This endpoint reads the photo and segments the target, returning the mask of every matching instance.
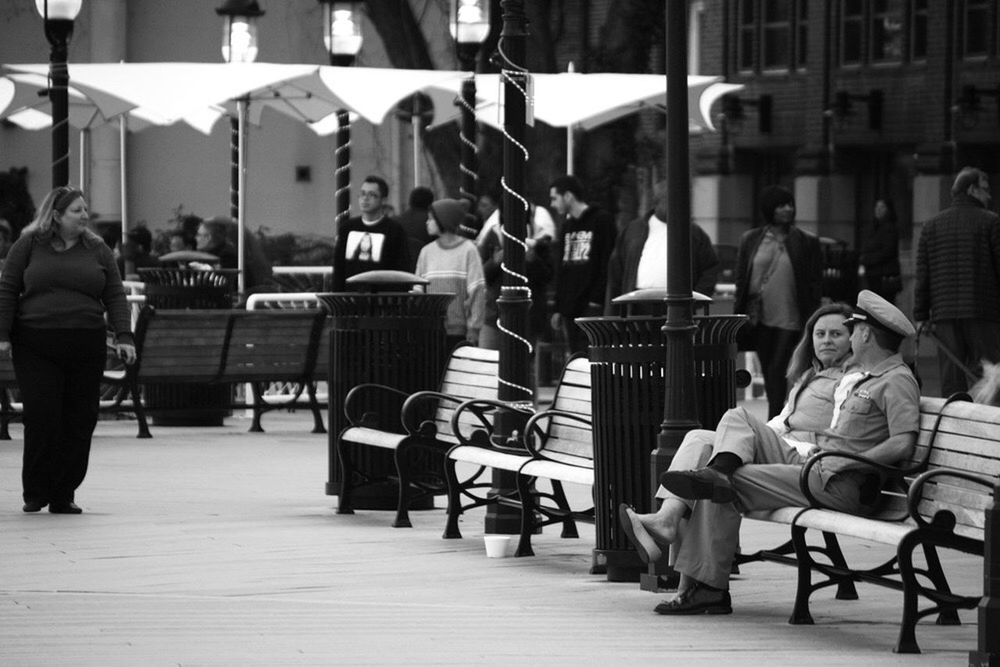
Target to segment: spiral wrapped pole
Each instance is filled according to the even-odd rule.
[[[528,96],[528,71],[521,65],[525,60],[527,24],[523,1],[505,0],[500,3],[503,11],[503,27],[498,48],[505,103],[503,130],[504,135],[501,222],[503,253],[501,291],[498,301],[499,357],[498,398],[512,407],[533,408],[533,392],[529,370],[530,341],[526,338],[530,303],[530,294],[525,273],[525,261],[528,203],[525,197],[526,166],[529,156],[525,143]],[[511,410],[499,410],[494,423],[494,437],[498,443],[507,443],[523,434],[525,422],[524,414]],[[508,507],[498,504],[490,507],[486,519],[485,532],[516,533],[519,529],[519,516]],[[492,493],[511,495],[516,484],[511,475],[494,472]]]
[[[351,144],[350,129],[350,119],[348,111],[343,108],[336,111],[338,124],[335,153],[335,232],[337,232],[349,216],[350,206],[350,148]]]

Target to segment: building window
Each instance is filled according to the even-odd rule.
[[[962,46],[964,58],[981,58],[989,55],[992,20],[991,4],[990,0],[965,0],[961,19],[961,38],[959,42]]]
[[[841,66],[856,66],[863,63],[863,50],[864,9],[862,0],[843,0],[841,7],[841,20],[840,61]]]
[[[737,47],[736,51],[737,67],[742,72],[785,71],[805,66],[807,57],[807,0],[737,0]]]
[[[911,0],[841,0],[839,19],[839,64],[843,67],[856,67],[874,64],[902,63],[905,50],[907,3],[913,1],[914,8],[923,5],[923,34],[920,47],[926,55],[926,1],[922,3]],[[919,13],[911,10],[910,15],[915,22]]]
[[[911,5],[910,55],[911,61],[921,61],[926,60],[927,54],[928,32],[928,4],[927,0],[912,0]]]
[[[871,32],[871,59],[873,63],[888,62],[901,62],[903,54],[903,8],[899,2],[890,2],[890,0],[875,0],[872,7]]]

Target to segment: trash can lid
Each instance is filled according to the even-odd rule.
[[[381,288],[397,286],[428,285],[429,281],[415,274],[403,271],[393,270],[374,270],[357,274],[346,279],[344,284],[361,286],[366,285]]]
[[[622,304],[650,302],[661,302],[666,300],[667,296],[667,290],[660,288],[645,288],[632,291],[612,299],[612,303],[617,305]],[[696,291],[692,291],[692,297],[695,302],[711,302],[712,298]]]
[[[221,259],[215,254],[194,250],[179,250],[159,256],[160,262],[171,262],[176,261],[180,262],[195,261],[200,261],[217,262]]]

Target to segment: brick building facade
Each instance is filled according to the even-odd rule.
[[[700,138],[695,157],[694,215],[719,243],[732,244],[752,222],[755,194],[765,185],[779,182],[795,190],[800,226],[855,247],[859,223],[869,217],[876,197],[890,197],[899,211],[904,281],[912,276],[912,252],[921,224],[949,202],[952,177],[960,166],[975,165],[996,176],[1000,169],[1000,3],[995,0],[698,0],[691,2],[692,42],[697,43],[700,70],[746,86],[739,96],[714,108],[721,132]],[[908,290],[899,301],[904,307],[910,303]]]

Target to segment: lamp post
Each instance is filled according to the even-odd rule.
[[[529,209],[525,194],[527,161],[526,134],[529,85],[529,73],[524,66],[528,31],[523,0],[502,0],[503,26],[500,39],[500,63],[505,99],[503,129],[504,134],[501,222],[503,252],[501,294],[497,301],[499,316],[498,327],[500,331],[498,399],[512,407],[531,408],[533,395],[529,370],[530,343],[525,337],[528,327],[528,313],[531,301],[525,273],[526,232]],[[523,433],[526,420],[523,412],[500,410],[495,419],[494,436],[501,444]],[[487,514],[485,528],[487,533],[517,533],[519,529],[517,513],[498,503],[491,506]],[[494,493],[506,494],[515,486],[513,475],[495,471],[493,479]]]
[[[461,126],[460,130],[461,156],[460,168],[462,176],[460,190],[462,196],[474,202],[479,195],[478,180],[478,161],[477,128],[475,109],[476,101],[476,62],[479,49],[489,33],[490,23],[490,0],[452,0],[450,22],[451,33],[456,42],[457,56],[461,70],[472,73],[462,83],[460,98],[458,102],[461,109]]]
[[[74,21],[82,6],[82,0],[35,0],[36,9],[44,21],[45,35],[51,47],[50,56],[50,75],[51,83],[48,92],[52,110],[52,188],[69,184],[69,146],[68,93],[69,77],[67,64],[68,56],[68,47],[73,31]]]
[[[237,220],[238,291],[242,295],[245,286],[244,265],[244,234],[246,163],[246,129],[249,99],[244,97],[237,100],[237,113],[235,118],[231,118],[231,165],[230,216]],[[258,54],[256,20],[265,13],[255,0],[226,0],[222,6],[216,9],[217,14],[226,18],[223,34],[222,54],[226,63],[252,63]]]
[[[667,83],[666,172],[668,193],[667,266],[667,317],[663,328],[666,352],[664,417],[651,463],[651,488],[657,488],[659,473],[666,469],[688,431],[699,426],[695,402],[694,335],[697,329],[693,319],[690,244],[690,193],[687,96],[685,83],[687,74],[686,27],[686,2],[666,2],[666,77]]]
[[[334,66],[348,67],[353,64],[363,43],[361,12],[362,0],[353,1],[319,0],[323,7],[323,28],[324,42],[329,54],[330,64]],[[338,108],[336,115],[338,128],[337,133],[335,155],[335,233],[349,216],[350,204],[350,122],[348,110]]]

